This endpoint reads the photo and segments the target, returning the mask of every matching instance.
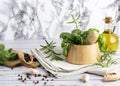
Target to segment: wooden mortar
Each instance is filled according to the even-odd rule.
[[[100,52],[99,48],[98,43],[94,43],[96,44],[88,45],[76,45],[74,44],[70,45],[68,52],[68,54],[66,58],[66,61],[73,64],[93,64],[97,62],[99,60],[100,60],[101,55]]]

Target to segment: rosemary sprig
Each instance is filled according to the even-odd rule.
[[[56,46],[55,45],[56,43],[52,41],[50,43],[46,40],[45,39],[46,45],[40,45],[42,48],[39,50],[45,51],[43,52],[49,56],[46,56],[46,58],[50,58],[50,60],[62,60],[64,59],[60,57],[61,54],[54,51],[54,49]]]
[[[95,64],[100,66],[103,67],[110,67],[110,65],[118,63],[112,59],[112,55],[116,54],[115,53],[115,51],[105,51],[107,50],[103,51],[103,55],[101,57],[100,61],[97,63]]]
[[[72,19],[73,20],[67,23],[71,23],[75,24],[75,29],[79,29],[79,25],[78,22],[80,18],[80,13],[77,17],[76,19],[71,13]]]

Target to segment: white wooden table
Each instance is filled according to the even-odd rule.
[[[45,77],[41,76],[40,77],[30,76],[31,79],[25,77],[27,76],[24,74],[27,70],[29,68],[23,67],[18,67],[11,69],[6,67],[0,66],[0,86],[120,86],[120,80],[112,82],[104,82],[102,81],[103,77],[101,76],[100,76],[89,74],[90,75],[90,79],[87,83],[83,83],[81,80],[81,78],[82,74],[77,75],[73,77],[64,78],[58,79],[51,76],[48,76],[46,79]],[[16,40],[14,41],[0,41],[0,43],[1,43],[5,44],[6,48],[20,49],[24,51],[25,52],[31,53],[30,50],[31,49],[33,49],[40,46],[40,45],[46,43],[42,40]],[[36,69],[41,72],[41,75],[46,75],[48,74],[44,68],[40,67]],[[17,79],[20,77],[26,78],[25,83]],[[38,82],[36,81],[40,82],[36,84],[32,82]],[[44,78],[44,80],[42,79]]]

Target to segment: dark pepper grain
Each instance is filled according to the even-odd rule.
[[[42,78],[42,81],[44,81],[44,78]]]
[[[30,56],[26,53],[24,53],[24,57],[26,62],[27,62],[31,61]]]
[[[44,82],[44,85],[46,85],[46,82]]]
[[[45,78],[49,77],[47,75],[43,75],[44,79]]]

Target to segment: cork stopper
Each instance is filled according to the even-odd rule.
[[[112,17],[105,17],[105,23],[110,24],[112,23]]]

